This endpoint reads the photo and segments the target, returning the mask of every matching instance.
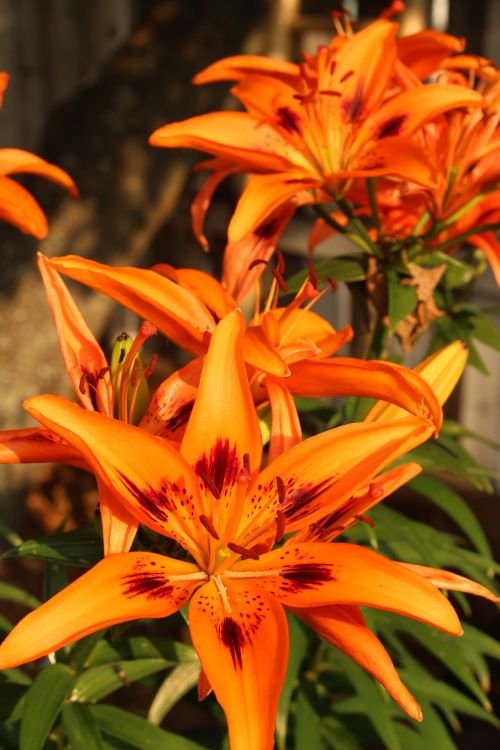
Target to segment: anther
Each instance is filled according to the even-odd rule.
[[[86,375],[82,373],[79,383],[79,390],[82,395],[86,395]]]
[[[310,282],[314,288],[315,289],[317,289],[318,285],[318,277],[313,264],[311,260],[308,260],[309,278]]]
[[[267,265],[269,260],[263,259],[258,258],[254,260],[249,264],[248,269],[249,271],[258,266],[259,265]]]
[[[281,290],[286,293],[288,291],[285,280],[284,279],[278,268],[272,269],[272,273],[278,284]]]
[[[354,516],[355,519],[362,522],[367,523],[370,528],[374,528],[375,524],[373,520],[367,516],[365,515],[358,514]]]
[[[244,453],[243,456],[243,465],[245,470],[251,475],[250,457],[249,453]]]
[[[278,510],[276,514],[276,527],[275,542],[276,544],[282,541],[285,531],[285,523],[286,521],[284,511]]]
[[[144,376],[145,378],[149,378],[152,374],[155,366],[158,359],[158,354],[154,353],[148,365],[144,371]]]
[[[278,496],[278,500],[280,504],[284,503],[286,499],[286,491],[285,484],[283,480],[280,476],[276,476],[275,479],[277,487]]]
[[[283,253],[279,250],[277,250],[276,253],[277,258],[276,269],[281,273],[279,274],[283,274],[285,270],[285,263]]]
[[[211,520],[210,520],[206,515],[202,514],[198,516],[200,521],[204,527],[215,540],[219,540],[220,538]]]
[[[249,559],[258,560],[260,556],[255,552],[246,548],[235,543],[230,543],[227,544],[228,549],[240,555],[245,559]]]
[[[354,76],[354,72],[353,70],[349,70],[341,77],[340,82],[343,83],[349,79],[353,74]]]
[[[107,366],[100,369],[98,375],[98,380],[103,379],[105,375],[109,372],[110,372],[111,367]]]
[[[220,490],[216,485],[214,481],[207,471],[203,469],[198,469],[198,474],[203,480],[208,488],[216,499],[220,499]]]
[[[342,93],[338,91],[334,90],[321,90],[318,92],[321,96],[322,95],[337,97],[341,97]]]
[[[335,293],[337,290],[338,286],[337,281],[336,281],[330,277],[327,277],[326,280],[331,287],[332,293]]]

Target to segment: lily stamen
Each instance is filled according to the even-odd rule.
[[[215,528],[211,520],[206,515],[202,514],[198,517],[200,521],[204,527],[213,538],[218,541],[221,539]]]
[[[259,559],[259,555],[255,552],[246,548],[246,547],[240,545],[232,542],[229,542],[227,545],[228,549],[246,559],[250,559],[257,560]]]

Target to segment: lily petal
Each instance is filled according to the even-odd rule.
[[[194,76],[193,83],[198,84],[229,80],[239,80],[253,74],[267,74],[292,84],[298,81],[300,70],[298,65],[290,62],[264,56],[248,55],[235,55],[216,61]]]
[[[413,416],[384,425],[351,424],[333,429],[312,437],[293,447],[277,458],[258,475],[248,493],[245,510],[238,533],[238,544],[248,547],[259,534],[269,534],[269,525],[274,522],[278,509],[284,514],[287,531],[296,530],[330,514],[339,508],[362,487],[370,483],[373,477],[398,457],[423,442],[431,435],[432,428],[428,423]],[[373,429],[385,426],[387,430]]]
[[[0,149],[0,176],[17,173],[28,173],[41,176],[59,185],[65,189],[74,197],[78,197],[78,190],[73,180],[65,171],[60,168],[29,152],[23,150],[10,148]]]
[[[268,750],[274,745],[274,730],[279,697],[285,678],[288,649],[288,628],[284,611],[280,604],[267,595],[244,582],[219,580],[219,587],[212,581],[198,589],[191,601],[189,609],[189,622],[193,643],[207,678],[226,715],[229,731],[231,750]]]
[[[42,239],[46,237],[48,230],[48,225],[47,220],[39,205],[27,190],[14,181],[7,177],[0,177],[0,219],[13,225],[23,232],[34,235],[37,239]]]
[[[153,396],[146,412],[140,423],[140,427],[160,437],[176,442],[181,441],[197,395],[204,359],[200,357],[193,360],[175,372],[160,385]]]
[[[152,553],[134,552],[114,555],[102,560],[90,570],[28,615],[15,627],[0,646],[0,668],[5,669],[37,659],[78,639],[115,624],[141,618],[154,618],[165,617],[179,609],[189,597],[194,588],[200,583],[201,574],[195,565]]]
[[[358,158],[353,160],[348,170],[338,173],[340,177],[372,177],[390,175],[410,180],[426,187],[435,187],[437,178],[437,165],[430,160],[422,147],[409,137],[384,137],[370,148],[364,150]]]
[[[452,53],[462,52],[465,46],[465,40],[431,29],[426,29],[396,40],[397,50],[399,60],[412,70],[422,81],[436,71],[442,61]]]
[[[280,455],[293,446],[301,442],[302,434],[300,423],[295,403],[288,389],[267,376],[264,381],[269,398],[272,416],[270,445],[269,447],[268,464]]]
[[[149,138],[150,145],[169,148],[181,147],[198,149],[222,158],[236,161],[241,168],[245,167],[254,170],[290,169],[294,162],[288,157],[304,160],[277,131],[269,125],[261,122],[246,113],[234,111],[230,112],[214,112],[166,125],[155,131]]]
[[[46,395],[32,398],[25,402],[25,408],[40,422],[58,434],[80,451],[97,476],[100,485],[104,485],[115,496],[120,498],[126,509],[140,521],[157,532],[174,538],[200,560],[204,553],[198,544],[203,544],[206,535],[199,521],[199,514],[203,512],[196,478],[191,468],[179,453],[165,441],[139,428],[93,412],[89,412],[63,398]]]
[[[229,293],[219,281],[209,274],[193,268],[182,268],[178,269],[166,264],[157,264],[150,269],[170,279],[184,288],[189,290],[204,303],[216,320],[220,320],[235,308],[236,304]]]
[[[305,543],[287,546],[261,555],[259,559],[238,562],[224,575],[238,578],[247,578],[251,585],[274,596],[284,605],[301,608],[338,604],[364,605],[401,614],[431,625],[451,634],[460,635],[462,631],[458,617],[448,600],[421,576],[371,550],[352,544]]]
[[[422,576],[436,587],[441,589],[458,591],[482,597],[494,602],[500,602],[500,597],[486,587],[466,577],[448,571],[415,564],[405,563],[398,563],[402,566]]]
[[[402,416],[405,411],[425,419],[431,419],[437,431],[442,423],[442,410],[434,393],[424,377],[412,370],[393,363],[374,360],[367,361],[354,358],[338,357],[334,359],[318,360],[304,360],[290,366],[290,375],[285,383],[293,395],[316,397],[327,396],[345,396],[349,395],[382,399],[386,402],[397,404],[395,417]]]
[[[209,338],[215,326],[215,321],[205,306],[192,292],[151,270],[128,267],[113,267],[80,257],[71,255],[49,259],[51,266],[65,275],[96,290],[104,293],[152,323],[168,338],[193,354],[198,355],[205,353]]]
[[[94,411],[97,405],[99,412],[107,415],[111,414],[111,400],[112,388],[105,355],[86,323],[62,279],[44,255],[38,252],[38,266],[44,285],[49,304],[54,320],[62,356],[75,392],[85,408]]]
[[[235,209],[228,228],[228,238],[230,243],[237,243],[253,231],[270,217],[273,212],[283,207],[286,202],[317,184],[317,179],[309,178],[302,173],[281,172],[277,174],[252,175],[249,179]],[[301,197],[299,202],[303,206],[307,201]],[[309,202],[313,202],[312,195]]]
[[[38,427],[16,430],[0,431],[0,464],[37,463],[52,462],[65,463],[88,470],[88,465],[79,451],[62,439],[57,434],[47,429]]]
[[[139,523],[138,519],[129,512],[115,495],[107,486],[100,482],[99,485],[99,504],[101,517],[104,553],[106,556],[117,553],[124,553],[129,551],[136,535]]]
[[[205,507],[208,511],[213,504],[216,496],[220,524],[219,531],[223,536],[225,523],[232,515],[229,510],[239,486],[239,478],[242,472],[254,472],[260,467],[262,451],[262,440],[255,408],[251,394],[243,356],[244,321],[240,310],[235,310],[224,318],[218,325],[213,335],[202,372],[197,398],[181,445],[181,453],[194,468],[195,473],[203,480],[201,484],[206,498]]]
[[[317,608],[299,609],[291,609],[294,613],[323,638],[351,658],[382,684],[407,714],[418,721],[422,721],[422,712],[417,702],[402,682],[389,654],[374,633],[368,628],[360,611],[356,607],[331,605]]]
[[[468,355],[467,346],[461,341],[455,341],[432,354],[417,365],[413,371],[424,381],[429,385],[440,405],[444,404],[456,385],[465,367]],[[403,416],[404,412],[396,402],[389,404],[386,399],[375,404],[366,416],[364,421],[381,423]]]

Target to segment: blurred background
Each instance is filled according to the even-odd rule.
[[[0,146],[27,149],[66,169],[76,181],[82,197],[74,202],[57,188],[37,178],[19,178],[34,193],[49,217],[49,237],[41,243],[4,224],[0,228],[0,428],[9,429],[31,425],[21,406],[23,399],[44,391],[70,396],[69,382],[61,360],[53,325],[34,261],[37,249],[49,256],[73,253],[110,263],[145,266],[162,262],[219,272],[227,224],[239,192],[238,181],[226,181],[217,192],[208,216],[207,233],[212,248],[208,256],[200,249],[191,233],[189,207],[201,181],[191,168],[201,157],[199,153],[153,149],[147,145],[148,136],[163,123],[234,105],[225,83],[196,88],[189,82],[194,74],[217,58],[243,52],[298,60],[300,49],[313,50],[332,36],[330,11],[341,6],[332,0],[38,0],[0,0],[0,68],[11,75],[0,118]],[[67,467],[37,466],[0,467],[0,509],[4,518],[28,536],[51,532],[67,519],[67,528],[87,522],[96,503],[96,493],[92,478]],[[405,35],[430,26],[468,39],[466,51],[495,59],[500,28],[499,0],[408,0],[400,22]],[[492,376],[468,368],[451,408],[464,425],[494,440],[500,440],[499,364],[489,348],[480,351]],[[104,297],[72,284],[71,288],[89,324],[107,352],[120,330],[136,331],[137,319]],[[305,211],[293,221],[281,243],[290,271],[302,267],[312,215]],[[493,497],[469,493],[469,500],[499,549],[500,533]],[[337,329],[352,319],[350,292],[342,285],[331,299],[328,313]],[[344,3],[360,26],[376,17],[389,3],[379,0],[348,0]],[[474,286],[472,299],[487,307],[498,305],[498,290],[489,272]],[[153,347],[161,354],[156,379],[165,378],[178,362],[176,353],[157,336]],[[492,448],[468,446],[484,466],[500,471],[499,454]],[[476,735],[465,732],[462,748],[482,737],[484,747],[494,747],[490,728],[469,722]],[[494,608],[474,603],[483,627],[493,628]],[[319,258],[343,249],[336,240],[317,249]],[[436,510],[436,525],[447,525]]]

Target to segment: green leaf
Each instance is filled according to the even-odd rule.
[[[113,738],[124,741],[133,747],[142,750],[206,750],[197,743],[161,729],[138,716],[118,708],[106,705],[91,706],[91,711],[103,733]]]
[[[199,678],[201,667],[199,663],[193,661],[181,664],[174,668],[171,672],[165,679],[156,693],[148,711],[148,720],[155,725],[159,725],[175,704],[197,684]]]
[[[103,750],[103,743],[99,727],[88,706],[74,703],[68,703],[63,706],[62,713],[63,727],[70,745],[71,750]]]
[[[0,519],[0,537],[9,543],[10,545],[15,546],[22,544],[23,541],[21,537],[4,522]]]
[[[2,557],[6,558],[15,557],[30,557],[45,560],[51,562],[59,562],[78,566],[89,567],[99,561],[103,555],[102,541],[93,526],[27,541],[5,552]]]
[[[364,707],[364,711],[371,721],[374,727],[388,750],[402,750],[395,729],[391,714],[397,708],[391,704],[392,699],[375,680],[356,664],[339,652],[336,656],[344,666],[345,674],[353,686]]]
[[[140,659],[132,661],[120,661],[110,664],[92,667],[79,676],[72,692],[71,700],[81,702],[95,702],[115,691],[136,681],[169,667],[169,663],[163,659]]]
[[[408,483],[409,487],[435,504],[454,520],[457,525],[468,537],[482,554],[488,557],[492,556],[491,547],[475,515],[461,496],[457,494],[454,490],[436,478],[425,475],[420,475]]]
[[[361,254],[355,254],[351,256],[340,256],[336,258],[330,258],[318,262],[314,262],[314,266],[318,279],[321,283],[325,283],[328,277],[336,281],[343,281],[347,282],[363,280],[366,276],[366,257]],[[287,280],[287,288],[289,292],[293,293],[297,291],[303,283],[308,275],[308,271],[301,271]]]
[[[54,664],[44,669],[36,677],[26,695],[20,730],[20,750],[41,750],[61,710],[65,700],[69,697],[75,681],[75,674],[63,664]]]
[[[0,582],[0,600],[13,602],[27,607],[30,609],[34,609],[39,606],[41,602],[35,597],[27,592],[23,589],[7,582]]]
[[[415,693],[417,700],[420,700],[420,696],[438,706],[451,709],[483,720],[497,727],[500,727],[500,722],[491,714],[472,700],[459,691],[443,682],[436,680],[430,675],[422,673],[416,674],[414,671],[406,670],[400,670],[401,677],[408,686],[411,691]]]
[[[287,727],[292,695],[298,683],[298,677],[300,668],[308,647],[309,640],[304,630],[296,618],[287,612],[289,627],[289,655],[285,680],[281,693],[279,702],[276,725],[276,735],[277,745],[280,750],[284,750],[286,745]]]
[[[388,288],[388,313],[390,324],[390,330],[394,331],[398,323],[403,320],[406,316],[414,311],[417,305],[417,296],[415,287],[403,283],[403,276],[391,270],[387,272],[386,277]]]
[[[167,666],[173,666],[182,662],[199,661],[194,649],[191,645],[159,638],[149,638],[142,636],[134,636],[113,643],[108,640],[100,640],[88,658],[87,662],[91,667],[123,660],[144,659],[163,659],[167,662]]]
[[[431,704],[425,701],[421,701],[421,706],[423,714],[423,721],[418,724],[413,723],[409,726],[398,722],[396,725],[396,731],[401,742],[401,746],[406,750],[422,750],[425,748],[440,750],[457,750],[457,749],[437,711],[433,708]]]
[[[295,744],[296,748],[308,748],[308,750],[323,750],[324,746],[320,733],[321,718],[314,705],[308,691],[304,689],[305,685],[302,685],[297,692],[297,700],[295,724]]]

